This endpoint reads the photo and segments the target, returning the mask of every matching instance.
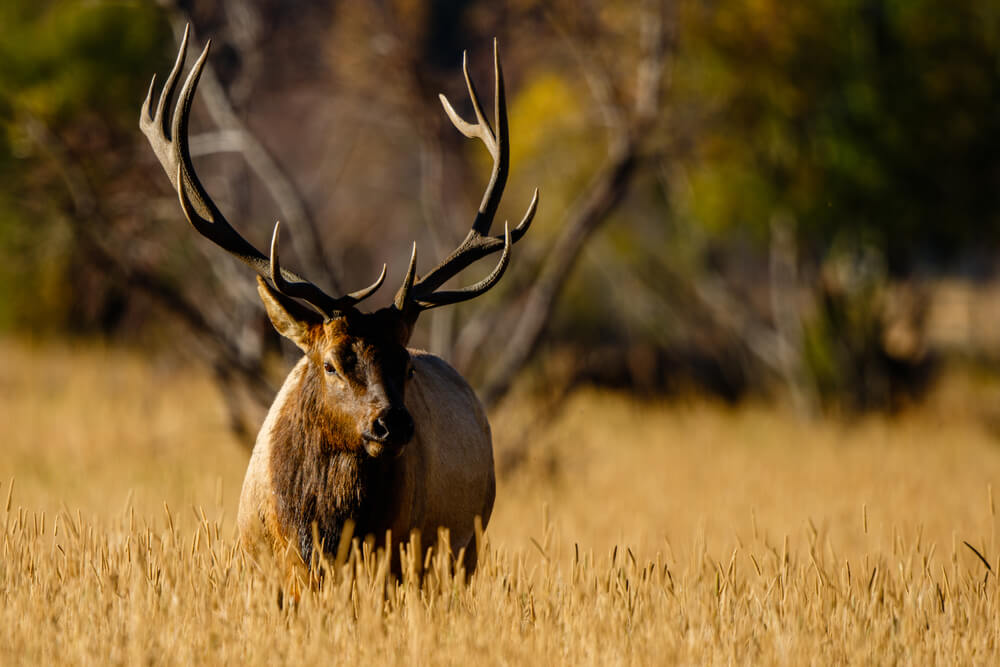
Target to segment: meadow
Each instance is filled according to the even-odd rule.
[[[249,450],[226,429],[224,407],[205,372],[123,350],[3,340],[0,344],[0,390],[4,443],[0,460],[0,664],[249,664],[373,662],[377,664],[996,664],[1000,639],[996,498],[1000,469],[1000,438],[995,427],[1000,389],[991,379],[946,380],[924,406],[890,417],[803,419],[773,405],[726,406],[703,400],[639,400],[620,393],[579,390],[544,424],[530,398],[517,399],[492,416],[498,458],[515,448],[526,452],[520,465],[501,476],[478,573],[466,584],[442,552],[422,563],[409,554],[403,582],[389,580],[385,559],[356,543],[328,563],[324,584],[291,602],[276,572],[249,561],[235,545],[234,516]]]

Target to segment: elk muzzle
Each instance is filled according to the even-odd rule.
[[[363,434],[366,452],[374,458],[382,455],[386,449],[390,450],[394,456],[400,454],[405,446],[412,438],[414,434],[414,422],[409,412],[403,407],[389,407],[383,409],[376,414],[369,427]]]

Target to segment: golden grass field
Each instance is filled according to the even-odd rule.
[[[296,604],[278,604],[279,575],[249,563],[234,546],[234,517],[248,450],[226,430],[223,407],[208,377],[198,370],[143,360],[139,354],[92,346],[38,345],[0,340],[0,388],[4,444],[0,461],[0,664],[278,664],[282,663],[467,664],[997,664],[1000,633],[998,558],[994,489],[1000,487],[1000,446],[990,406],[1000,406],[1000,390],[988,380],[944,384],[926,408],[895,417],[802,421],[773,406],[728,407],[703,402],[639,402],[623,395],[585,391],[572,395],[554,422],[532,432],[533,407],[524,399],[492,417],[498,453],[529,437],[529,454],[523,466],[501,479],[479,571],[467,586],[453,577],[443,556],[431,561],[421,583],[408,576],[399,584],[385,578],[385,562],[354,549],[317,591],[305,591]]]

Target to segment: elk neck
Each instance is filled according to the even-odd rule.
[[[354,520],[356,536],[383,530],[387,506],[390,501],[394,462],[381,458],[375,459],[367,455],[355,424],[344,414],[340,414],[323,399],[324,382],[315,363],[306,363],[272,429],[270,466],[278,525],[285,539],[295,542],[304,561],[308,563],[314,546],[312,526],[315,521],[322,548],[328,553],[336,551],[346,520]]]

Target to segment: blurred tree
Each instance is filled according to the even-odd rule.
[[[144,2],[86,3],[67,1],[33,2],[11,0],[0,7],[0,177],[0,256],[0,323],[38,331],[104,331],[121,313],[123,284],[116,287],[97,279],[71,219],[101,215],[116,217],[135,203],[114,195],[129,191],[138,181],[131,154],[120,147],[133,143],[129,139],[134,123],[134,100],[143,93],[143,69],[160,57],[167,32],[157,9]],[[97,235],[108,230],[93,229]]]
[[[684,192],[676,192],[684,214],[714,230],[752,229],[759,238],[766,236],[771,215],[778,209],[797,220],[796,233],[811,257],[821,257],[844,233],[875,246],[886,256],[890,273],[899,276],[927,262],[942,268],[963,252],[995,248],[1000,236],[1000,119],[995,107],[1000,95],[1000,13],[992,3],[975,0],[906,0],[828,0],[792,5],[772,0],[753,2],[687,2],[684,11],[677,88],[697,100],[702,123]]]
[[[676,88],[692,100],[699,122],[691,153],[670,185],[675,213],[689,224],[703,229],[729,273],[749,256],[744,241],[775,248],[775,231],[791,233],[801,275],[762,313],[779,336],[777,364],[798,393],[816,391],[824,402],[865,409],[898,404],[897,396],[926,388],[930,359],[919,344],[906,353],[886,341],[894,309],[882,295],[887,282],[976,264],[992,266],[1000,234],[1000,119],[994,109],[1000,91],[1000,15],[986,3],[969,0],[950,4],[926,0],[902,3],[885,0],[823,1],[793,7],[765,0],[753,3],[685,3]],[[878,257],[887,270],[873,283],[870,276],[844,276],[872,263],[851,261],[852,257]],[[927,303],[918,300],[906,318],[920,340]]]
[[[490,166],[484,150],[452,129],[435,99],[438,91],[464,101],[460,51],[469,49],[471,73],[484,94],[490,86],[490,38],[499,37],[503,52],[512,130],[512,175],[499,217],[519,215],[537,184],[542,192],[540,214],[499,287],[481,300],[430,314],[415,341],[447,356],[497,402],[544,348],[570,350],[574,380],[600,379],[661,389],[691,381],[730,398],[783,381],[803,409],[854,391],[868,408],[895,390],[880,374],[895,374],[901,347],[885,345],[889,307],[881,289],[834,288],[866,280],[828,280],[863,265],[842,258],[875,256],[886,267],[873,281],[885,283],[995,252],[1000,224],[1000,118],[994,108],[1000,92],[1000,12],[977,0],[825,0],[792,6],[769,0],[649,0],[619,3],[528,0],[358,3],[263,0],[180,0],[163,3],[6,0],[0,13],[0,325],[24,330],[154,336],[164,322],[180,322],[196,334],[190,347],[217,369],[227,394],[251,385],[251,405],[271,399],[260,364],[273,340],[245,272],[192,234],[134,122],[150,73],[168,71],[178,26],[191,19],[197,43],[211,34],[216,42],[196,104],[191,144],[208,188],[248,238],[263,246],[276,216],[289,224],[289,264],[333,289],[390,262],[389,284],[399,283],[412,238],[420,245],[421,269],[449,250],[468,228]],[[234,403],[234,423],[253,424]]]

